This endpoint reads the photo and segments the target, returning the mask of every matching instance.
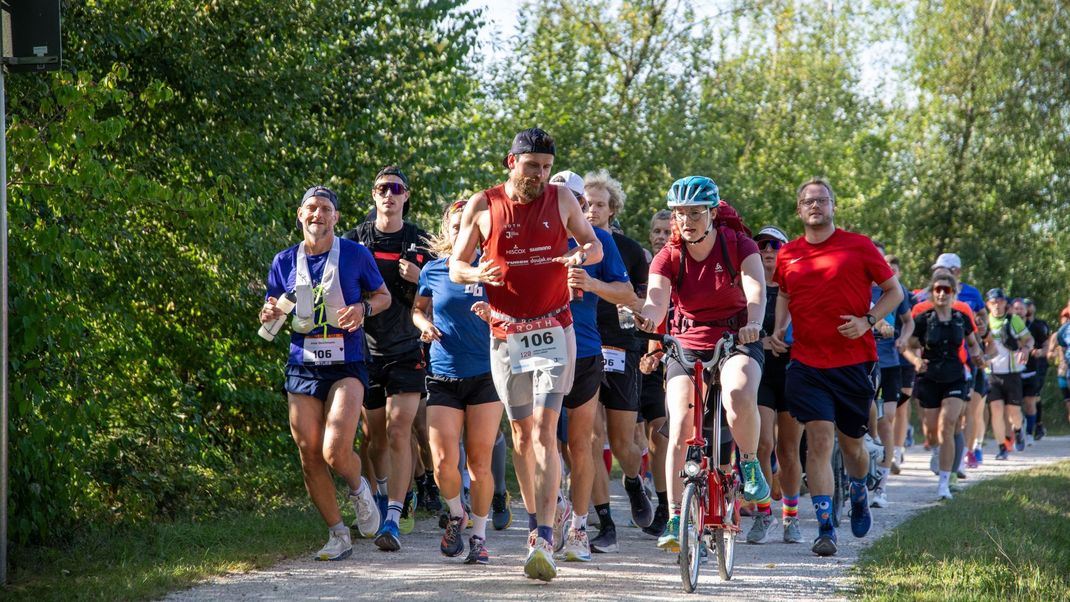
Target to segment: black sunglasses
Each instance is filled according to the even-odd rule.
[[[763,251],[767,249],[771,249],[776,251],[780,249],[783,245],[781,241],[773,239],[766,239],[758,242],[759,250]]]
[[[374,189],[379,195],[384,196],[389,192],[395,195],[400,195],[408,190],[406,186],[400,183],[394,182],[389,182],[376,185]]]

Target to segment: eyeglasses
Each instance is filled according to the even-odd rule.
[[[805,208],[810,208],[819,205],[826,205],[831,202],[831,198],[827,197],[821,197],[817,198],[809,198],[800,200],[798,203],[799,206]]]
[[[935,295],[937,293],[942,294],[950,294],[954,293],[954,289],[950,286],[946,285],[940,285],[938,286],[934,286],[932,290]]]
[[[400,195],[407,191],[407,187],[403,184],[395,182],[389,182],[385,183],[379,184],[372,189],[380,196],[385,196],[389,193],[395,195]]]
[[[758,246],[760,251],[764,251],[768,249],[771,249],[775,251],[779,250],[783,244],[781,241],[773,239],[766,239],[758,242]]]
[[[708,210],[702,210],[700,211],[681,212],[673,211],[672,215],[677,222],[691,221],[694,222],[701,220],[708,212]]]

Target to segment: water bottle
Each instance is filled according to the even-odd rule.
[[[273,341],[275,337],[284,324],[290,312],[296,304],[297,298],[295,292],[286,292],[277,300],[275,305],[279,310],[283,311],[283,315],[275,320],[262,324],[258,332],[259,336],[267,341]]]

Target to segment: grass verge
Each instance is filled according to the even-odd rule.
[[[956,495],[954,503],[933,508],[908,520],[864,551],[854,571],[856,598],[864,600],[927,600],[943,602],[953,600],[1069,600],[1070,594],[1070,460],[1064,462],[982,482]]]
[[[0,597],[6,600],[140,600],[155,598],[215,575],[270,566],[285,558],[312,552],[323,543],[325,532],[321,519],[307,501],[301,505],[281,508],[262,515],[236,514],[198,523],[178,522],[110,530],[91,530],[51,547],[12,549],[9,556],[12,562],[8,586],[0,590]]]

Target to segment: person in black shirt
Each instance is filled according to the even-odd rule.
[[[1052,333],[1050,327],[1044,320],[1036,319],[1036,306],[1032,299],[1026,297],[1022,300],[1023,308],[1023,317],[1030,332],[1034,339],[1034,347],[1030,354],[1022,374],[1024,411],[1028,444],[1043,437],[1045,432],[1042,422],[1042,404],[1039,403],[1048,368],[1047,351],[1048,340]]]
[[[419,330],[412,324],[411,313],[421,269],[431,256],[426,247],[427,233],[403,218],[408,209],[410,195],[407,178],[399,168],[387,165],[377,175],[373,188],[375,207],[375,221],[366,221],[343,235],[364,245],[371,251],[392,297],[392,305],[368,319],[365,324],[370,385],[365,406],[368,419],[369,454],[377,479],[381,507],[383,497],[387,500],[383,523],[375,539],[376,545],[385,551],[400,550],[399,525],[403,508],[407,503],[414,469],[411,438],[414,420],[425,392],[425,365]]]
[[[957,289],[957,281],[949,274],[938,274],[932,278],[929,290],[934,307],[918,315],[915,320],[915,329],[903,353],[913,364],[918,375],[914,393],[923,409],[929,432],[936,433],[939,446],[939,472],[938,495],[939,499],[951,499],[950,474],[954,463],[955,449],[951,443],[966,399],[969,393],[967,377],[968,369],[958,355],[965,341],[976,366],[983,367],[984,357],[975,335],[975,326],[970,317],[952,307]]]

